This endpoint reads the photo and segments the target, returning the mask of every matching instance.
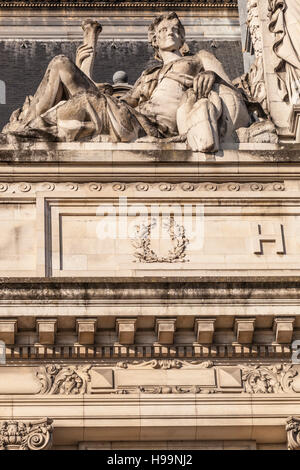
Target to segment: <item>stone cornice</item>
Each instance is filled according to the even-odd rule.
[[[156,8],[165,9],[163,8],[172,9],[237,9],[237,0],[219,0],[216,2],[213,0],[197,0],[175,1],[161,1],[155,0],[137,1],[139,0],[123,1],[119,0],[98,2],[94,1],[76,1],[72,0],[68,1],[61,0],[47,1],[48,0],[36,1],[36,2],[28,0],[0,0],[0,9],[7,8],[49,8],[53,9],[57,8],[62,9],[67,9],[71,8],[80,9],[133,9],[151,9]]]
[[[234,365],[237,361],[244,360],[251,361],[255,360],[280,361],[289,361],[293,352],[291,345],[248,345],[244,346],[239,344],[233,345],[219,345],[167,346],[158,345],[156,346],[117,345],[113,346],[82,346],[56,345],[38,345],[31,346],[25,345],[6,346],[6,360],[8,365],[11,364],[17,365],[22,364],[41,364],[45,362],[50,363],[57,361],[88,361],[92,364],[99,365],[99,361],[104,361],[119,360],[129,358],[135,360],[148,359],[152,357],[172,358],[199,359],[207,360],[209,358],[215,361],[230,361],[230,365]]]
[[[247,277],[243,278],[227,277],[177,278],[143,278],[132,280],[132,278],[50,278],[0,278],[0,301],[13,300],[31,300],[35,301],[50,300],[82,300],[86,301],[98,299],[112,300],[117,299],[159,299],[164,300],[197,299],[267,299],[300,299],[300,277],[280,277]]]

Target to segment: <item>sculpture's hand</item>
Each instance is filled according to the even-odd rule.
[[[94,49],[93,47],[88,45],[89,44],[84,44],[80,46],[79,46],[76,51],[76,64],[78,68],[81,68],[82,64],[84,60],[90,57],[93,57]]]
[[[207,98],[215,82],[216,77],[214,72],[210,71],[206,71],[200,73],[194,78],[193,87],[195,93],[197,97],[197,99],[206,98]]]

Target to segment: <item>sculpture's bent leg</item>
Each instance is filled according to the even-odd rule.
[[[50,62],[41,83],[38,88],[33,98],[30,110],[27,114],[25,121],[25,125],[32,119],[44,113],[58,103],[64,96],[68,98],[82,91],[89,91],[87,90],[97,91],[95,84],[67,57],[63,55],[58,55]]]
[[[34,96],[26,99],[24,105],[17,113],[15,111],[12,115],[9,124],[2,130],[5,132],[24,130],[29,123],[47,111],[58,103],[63,99],[67,99],[80,92],[85,91],[97,91],[95,84],[67,57],[63,55],[58,55],[50,62],[43,78]]]

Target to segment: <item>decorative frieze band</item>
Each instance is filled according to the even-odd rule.
[[[117,193],[123,193],[128,190],[132,191],[145,192],[158,191],[163,192],[182,191],[187,193],[200,191],[203,192],[209,192],[224,191],[233,193],[238,192],[255,192],[270,191],[281,192],[286,190],[284,182],[253,182],[208,182],[194,183],[190,182],[178,183],[161,182],[161,183],[134,182],[130,183],[118,182],[107,183],[103,182],[91,182],[87,183],[67,182],[56,183],[52,182],[18,182],[12,183],[4,182],[0,182],[0,194],[17,194],[58,191],[61,192],[85,192],[97,194],[106,190],[112,190]]]
[[[56,362],[44,365],[0,366],[0,395],[16,394],[35,395],[62,395],[152,393],[225,393],[248,394],[300,394],[300,370],[298,365],[284,363],[260,364],[248,362],[244,363],[237,362],[233,363],[220,362],[216,363],[210,360],[152,359],[150,360],[103,361],[78,363]],[[11,380],[15,374],[16,380]]]
[[[113,9],[136,8],[140,9],[155,8],[169,8],[173,9],[182,8],[213,8],[217,9],[224,8],[237,9],[237,0],[218,0],[216,3],[215,0],[199,0],[173,1],[146,0],[142,1],[136,0],[132,0],[128,1],[124,0],[104,1],[101,2],[93,1],[55,0],[57,1],[41,0],[37,2],[28,0],[0,0],[0,8],[9,8],[13,7],[26,8],[77,8],[83,9],[94,8]]]
[[[212,361],[152,360],[150,361],[137,361],[133,362],[125,361],[106,366],[86,364],[82,365],[49,365],[38,369],[35,374],[40,383],[38,394],[57,394],[74,395],[90,393],[218,393],[230,392],[234,393],[263,394],[300,393],[300,379],[298,369],[291,364],[278,364],[266,365],[244,364],[227,366],[217,365],[216,367]],[[162,374],[155,371],[158,370],[166,371]],[[147,387],[144,381],[147,375]]]

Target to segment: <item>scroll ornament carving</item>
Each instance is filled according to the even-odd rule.
[[[166,230],[169,235],[172,246],[166,256],[160,256],[151,248],[151,233],[157,225],[157,220],[149,224],[143,223],[137,226],[135,235],[131,240],[132,245],[136,250],[133,255],[139,262],[148,263],[165,263],[188,262],[186,258],[186,251],[189,241],[186,235],[184,226],[177,224],[172,218],[162,221],[162,227]]]
[[[299,450],[300,448],[300,418],[291,416],[287,420],[286,428],[287,434],[287,442],[288,450]]]
[[[134,394],[138,393],[151,394],[213,394],[218,393],[218,389],[208,388],[202,388],[198,386],[170,386],[164,385],[166,386],[142,386],[134,388],[128,389],[122,388],[118,389],[113,392],[115,394],[130,394],[134,393]]]
[[[198,386],[172,386],[174,387],[166,386],[156,386],[152,387],[151,386],[147,387],[139,387],[139,391],[142,393],[153,394],[190,394],[188,393],[195,394],[210,394],[217,393],[217,390],[215,389],[206,388],[202,388]]]
[[[246,366],[241,365],[244,392],[253,394],[258,393],[287,393],[295,391],[293,385],[293,380],[298,374],[291,364],[277,364],[269,366],[260,366],[256,365]]]
[[[90,183],[83,183],[79,184],[70,182],[66,183],[54,183],[50,182],[36,183],[10,183],[0,182],[0,193],[5,192],[16,194],[27,192],[34,193],[38,191],[66,191],[70,192],[78,191],[99,192],[103,190],[114,190],[123,191],[135,189],[140,192],[144,192],[152,190],[156,191],[158,190],[162,192],[175,190],[187,192],[198,191],[232,191],[234,186],[242,191],[264,191],[262,190],[274,191],[278,190],[278,185],[285,189],[283,184],[278,182],[268,182],[260,183],[256,181],[252,182],[233,182],[223,182],[221,183],[207,182],[192,183],[186,182],[182,184],[172,184],[168,183],[160,184],[155,183],[149,184],[145,182],[123,184],[120,190],[120,184],[117,184],[117,190],[115,184],[94,182]]]
[[[52,420],[48,418],[45,418],[38,421],[30,423],[26,423],[21,421],[11,420],[2,422],[0,428],[0,450],[48,450],[52,444],[52,433],[53,431]]]
[[[80,366],[72,365],[67,367],[52,365],[44,367],[42,367],[37,371],[36,376],[40,381],[41,387],[38,393],[41,394],[59,394],[74,395],[87,393],[87,385],[90,380],[89,371],[92,365]]]
[[[143,368],[161,369],[166,370],[176,368],[174,369],[179,369],[185,366],[197,366],[198,369],[204,369],[213,367],[213,361],[203,361],[205,362],[197,361],[185,361],[174,359],[155,359],[148,361],[121,361],[116,364],[117,368],[129,369],[138,368]]]

